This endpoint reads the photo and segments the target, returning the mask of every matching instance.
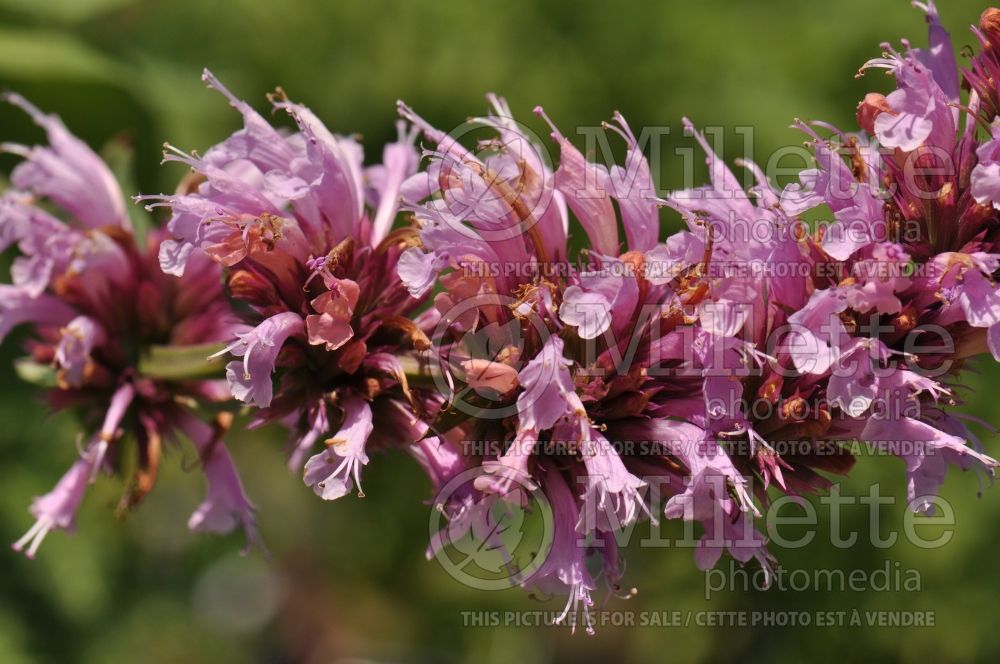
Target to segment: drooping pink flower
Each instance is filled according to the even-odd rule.
[[[304,331],[304,324],[301,317],[291,312],[285,312],[266,319],[251,331],[238,335],[238,340],[217,353],[218,356],[228,353],[242,359],[228,363],[226,370],[227,378],[234,397],[243,402],[265,407],[270,405],[273,394],[272,378],[278,354],[287,339],[296,335],[301,336]]]
[[[544,489],[550,503],[553,516],[552,544],[543,564],[526,582],[527,587],[546,593],[565,593],[567,597],[565,605],[556,620],[556,624],[568,622],[573,632],[580,623],[590,635],[594,633],[589,613],[594,604],[591,594],[598,587],[587,566],[589,547],[581,546],[577,529],[581,516],[577,498],[561,474],[552,469],[544,475],[545,480]],[[609,535],[605,539],[614,539]]]
[[[89,454],[85,452],[71,467],[51,492],[36,498],[31,505],[30,511],[36,519],[35,524],[11,547],[17,552],[23,551],[28,558],[34,558],[42,542],[48,533],[54,529],[71,530],[75,521],[75,517],[89,485],[94,466]]]
[[[327,449],[309,459],[305,465],[305,482],[314,488],[316,493],[326,500],[333,500],[349,493],[356,484],[359,495],[364,495],[361,488],[360,467],[367,464],[369,459],[364,449],[373,429],[373,420],[371,407],[363,400],[355,397],[343,400],[341,406],[345,414],[344,421],[339,431],[326,442]]]
[[[247,496],[229,451],[221,440],[223,427],[212,427],[187,413],[183,413],[177,426],[197,447],[208,486],[206,498],[189,518],[188,526],[193,532],[226,533],[241,527],[246,535],[247,542],[244,553],[254,546],[264,548],[257,530],[255,517],[256,507]]]

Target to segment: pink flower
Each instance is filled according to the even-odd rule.
[[[989,204],[1000,210],[1000,124],[994,124],[991,130],[991,139],[979,146],[976,151],[978,162],[971,174],[971,193],[977,202],[984,205]]]
[[[315,492],[325,500],[332,500],[342,497],[351,491],[353,486],[357,484],[359,497],[364,495],[361,488],[360,473],[361,466],[367,465],[369,459],[365,451],[365,446],[373,430],[371,407],[361,399],[351,398],[345,400],[340,404],[344,414],[344,420],[338,432],[326,442],[328,448],[323,452],[312,457],[306,462],[304,479],[307,485],[313,487]]]
[[[482,465],[485,474],[475,479],[475,488],[485,493],[493,493],[507,497],[520,491],[522,487],[534,490],[537,486],[529,471],[529,466],[536,447],[539,443],[537,432],[529,428],[523,428],[517,435],[510,445],[506,453],[496,461],[484,461]],[[516,495],[518,504],[522,502],[522,496]]]
[[[230,353],[243,360],[230,362],[226,370],[227,378],[234,397],[246,403],[251,403],[261,407],[266,407],[270,405],[273,393],[271,375],[274,370],[277,356],[283,344],[289,337],[303,334],[304,328],[303,320],[294,313],[289,312],[275,315],[265,320],[250,332],[239,334],[238,340],[217,353],[219,355]]]
[[[579,276],[579,284],[570,285],[563,294],[563,301],[559,308],[560,320],[568,325],[577,326],[579,336],[584,339],[594,339],[612,329],[618,336],[626,331],[626,326],[631,322],[625,315],[615,315],[615,312],[634,312],[639,296],[639,287],[636,278],[624,278],[629,266],[616,258],[600,257],[601,265],[597,270],[581,272]]]
[[[207,496],[188,519],[188,528],[194,532],[227,533],[239,527],[245,531],[247,545],[242,552],[247,553],[253,546],[264,547],[257,530],[255,516],[256,507],[246,495],[234,463],[221,437],[222,430],[218,427],[214,430],[202,421],[185,413],[178,425],[197,447],[208,484]]]
[[[333,134],[308,108],[291,102],[280,91],[270,97],[274,109],[290,115],[298,131],[281,132],[206,71],[203,77],[210,87],[222,93],[242,116],[244,127],[199,157],[174,150],[165,159],[185,162],[204,177],[195,190],[172,195],[141,197],[152,206],[166,206],[173,212],[167,227],[174,238],[161,248],[161,266],[170,274],[180,274],[194,257],[207,255],[224,267],[229,294],[243,305],[245,322],[253,328],[224,350],[238,358],[226,367],[232,396],[257,408],[254,426],[276,421],[292,429],[290,464],[297,472],[317,441],[325,439],[343,411],[346,421],[340,434],[353,441],[342,459],[335,447],[313,457],[306,466],[310,478],[323,469],[321,459],[337,460],[336,473],[309,481],[327,500],[347,492],[367,459],[363,447],[373,429],[385,429],[381,437],[404,449],[423,435],[410,426],[401,438],[392,428],[399,419],[372,421],[372,413],[404,406],[414,421],[416,412],[435,409],[441,400],[431,393],[411,390],[396,355],[426,348],[426,334],[406,317],[422,305],[396,276],[407,250],[416,244],[413,231],[393,229],[402,187],[418,168],[414,132],[399,124],[399,140],[383,149],[384,163],[364,168],[362,146],[352,137]]]
[[[483,154],[471,153],[402,105],[400,109],[435,145],[420,187],[403,187],[416,195],[405,202],[420,225],[420,245],[407,250],[399,262],[399,274],[414,295],[428,292],[436,282],[444,289],[434,300],[439,318],[433,340],[455,403],[466,393],[475,416],[463,424],[435,420],[433,430],[493,442],[499,454],[471,455],[467,462],[483,468],[471,492],[443,507],[452,516],[449,526],[432,541],[431,551],[475,527],[478,516],[497,497],[520,505],[525,488],[541,491],[552,504],[556,518],[553,549],[540,570],[526,579],[515,577],[523,586],[568,594],[564,617],[590,606],[594,583],[584,559],[597,550],[605,557],[609,585],[618,591],[618,549],[608,543],[615,531],[648,516],[660,505],[648,505],[647,486],[637,472],[665,473],[658,451],[644,453],[616,444],[635,432],[659,441],[654,424],[675,411],[694,418],[699,412],[683,404],[699,400],[699,384],[649,376],[656,339],[680,324],[681,295],[675,289],[673,264],[683,254],[657,244],[659,215],[648,167],[624,118],[614,116],[628,147],[626,165],[608,170],[590,163],[553,127],[562,158],[553,172],[538,155],[541,149],[517,125],[504,101],[492,96],[493,114],[472,121],[497,130],[497,138]],[[574,217],[587,233],[591,249],[576,260],[567,255],[566,231]],[[627,245],[619,254],[618,222],[624,225]],[[704,257],[704,242],[688,255]]]
[[[103,345],[105,341],[105,333],[93,320],[85,316],[77,316],[62,331],[62,337],[56,350],[55,361],[65,372],[64,379],[72,387],[80,387],[84,379],[84,373],[90,361],[90,355],[95,346]]]
[[[542,566],[524,582],[526,586],[544,593],[565,592],[567,596],[566,604],[556,620],[556,624],[568,621],[574,633],[578,624],[583,623],[587,633],[592,634],[594,630],[590,622],[589,610],[595,605],[590,595],[597,587],[587,567],[587,547],[580,545],[576,525],[581,517],[575,496],[560,473],[551,470],[545,474],[544,489],[553,513],[553,527],[551,548]]]
[[[965,470],[974,467],[984,469],[990,473],[999,465],[997,461],[970,448],[962,438],[952,435],[923,422],[910,418],[891,418],[873,417],[867,423],[861,435],[864,440],[876,442],[887,451],[901,457],[905,461],[907,469],[907,498],[914,511],[924,513],[933,513],[934,505],[932,501],[945,478],[949,465],[956,465]]]
[[[30,147],[7,143],[2,146],[3,150],[21,155],[26,159],[11,174],[11,183],[21,191],[31,191],[48,198],[68,212],[85,227],[118,226],[129,228],[129,222],[124,205],[124,197],[113,175],[101,159],[82,141],[70,133],[58,117],[44,114],[18,94],[6,93],[3,100],[20,107],[45,131],[50,145]]]
[[[546,341],[538,355],[526,364],[517,377],[524,391],[518,396],[517,405],[521,427],[538,431],[552,428],[561,418],[579,416],[585,414],[568,369],[573,363],[564,357],[564,344],[560,338],[552,336]]]
[[[164,438],[178,433],[181,422],[198,422],[188,405],[192,400],[219,401],[215,381],[179,378],[148,372],[142,362],[154,350],[222,341],[235,332],[235,320],[223,295],[220,270],[203,257],[192,257],[183,279],[164,276],[158,266],[159,233],[152,232],[148,248],[139,246],[131,230],[120,189],[108,167],[56,118],[44,115],[17,95],[6,95],[6,99],[27,111],[47,132],[50,145],[37,147],[4,146],[26,159],[13,170],[13,186],[0,200],[0,237],[21,251],[11,268],[12,284],[0,285],[0,340],[15,326],[29,326],[29,360],[42,367],[52,366],[56,386],[46,390],[46,398],[54,409],[78,408],[89,425],[83,433],[91,442],[52,492],[36,500],[32,508],[38,522],[14,547],[32,556],[49,530],[69,528],[90,482],[97,481],[100,472],[122,468],[121,458],[134,455],[138,465],[120,507],[135,507],[155,485]],[[63,218],[46,211],[58,207]],[[131,454],[125,447],[134,445],[138,450]]]
[[[559,144],[560,150],[559,166],[554,173],[554,186],[565,198],[568,205],[587,233],[594,251],[602,254],[613,255],[618,253],[619,245],[617,230],[617,218],[609,194],[603,187],[608,175],[602,167],[588,162],[583,155],[559,131],[540,107],[535,107],[535,113],[544,118],[552,127],[552,138]]]
[[[581,453],[586,472],[587,483],[585,505],[578,528],[585,533],[596,529],[609,533],[635,523],[642,513],[650,515],[640,491],[647,484],[627,469],[620,456],[611,443],[602,433],[588,427],[585,431]]]
[[[30,511],[37,520],[24,536],[11,546],[17,552],[23,551],[28,558],[34,558],[40,545],[48,533],[54,529],[68,530],[73,528],[75,517],[89,485],[94,463],[85,454],[78,458],[70,469],[60,480],[52,491],[35,499],[32,504]]]

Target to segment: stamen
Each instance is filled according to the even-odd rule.
[[[205,68],[202,73],[201,80],[211,89],[218,91],[226,97],[234,108],[239,108],[245,104],[228,90],[215,76],[209,69]]]
[[[243,356],[244,374],[244,380],[251,380],[251,375],[249,365],[252,349],[261,342],[256,338],[248,344]]]
[[[42,516],[38,518],[28,531],[17,541],[11,545],[14,551],[21,552],[26,544],[30,543],[29,547],[24,553],[29,558],[34,558],[42,542],[54,524],[49,517]]]

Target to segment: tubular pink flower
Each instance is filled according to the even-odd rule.
[[[361,488],[360,473],[361,466],[368,464],[368,457],[365,451],[365,446],[373,430],[371,407],[365,402],[354,397],[343,401],[340,405],[344,413],[344,420],[339,430],[327,443],[327,450],[309,459],[305,465],[304,482],[325,500],[333,500],[348,494],[356,484],[360,498],[364,495]]]
[[[209,484],[205,500],[197,507],[188,520],[188,528],[194,532],[225,534],[242,527],[246,537],[246,545],[243,550],[244,555],[254,546],[264,548],[256,526],[255,507],[246,494],[234,463],[218,432],[200,420],[186,414],[178,425],[195,445],[201,458],[203,471]]]
[[[23,551],[28,558],[34,558],[42,542],[50,531],[54,529],[69,530],[73,528],[76,514],[85,495],[91,475],[96,466],[89,458],[89,450],[76,460],[71,468],[60,480],[52,491],[35,499],[32,504],[30,511],[36,519],[35,524],[11,547],[17,552]]]
[[[85,316],[77,316],[62,330],[62,337],[57,348],[55,359],[61,368],[65,370],[65,379],[72,387],[80,387],[83,381],[83,374],[90,359],[90,354],[94,347],[104,344],[105,336],[103,331],[96,322]]]
[[[239,334],[238,339],[215,355],[230,353],[242,359],[228,363],[226,371],[227,379],[234,396],[241,401],[263,407],[270,405],[273,392],[271,376],[274,370],[277,357],[283,344],[289,337],[304,334],[304,321],[296,314],[289,312],[273,316],[265,320],[250,332]]]

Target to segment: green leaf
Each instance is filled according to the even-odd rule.
[[[131,5],[136,4],[137,0],[46,0],[42,2],[35,0],[0,0],[0,8],[11,10],[38,19],[49,19],[65,23],[75,23],[92,19],[104,14],[123,9]]]
[[[59,31],[35,28],[21,28],[0,27],[0,74],[6,78],[39,82],[48,79],[95,81],[119,87],[122,81],[129,80],[126,68],[76,37]]]
[[[225,361],[223,357],[209,358],[214,354],[225,348],[226,344],[222,342],[183,346],[152,346],[139,362],[139,373],[144,376],[162,379],[177,380],[200,379],[223,376]]]
[[[58,383],[55,370],[52,366],[36,362],[28,358],[23,358],[15,361],[15,370],[19,378],[24,381],[35,386],[48,388],[57,386]]]

